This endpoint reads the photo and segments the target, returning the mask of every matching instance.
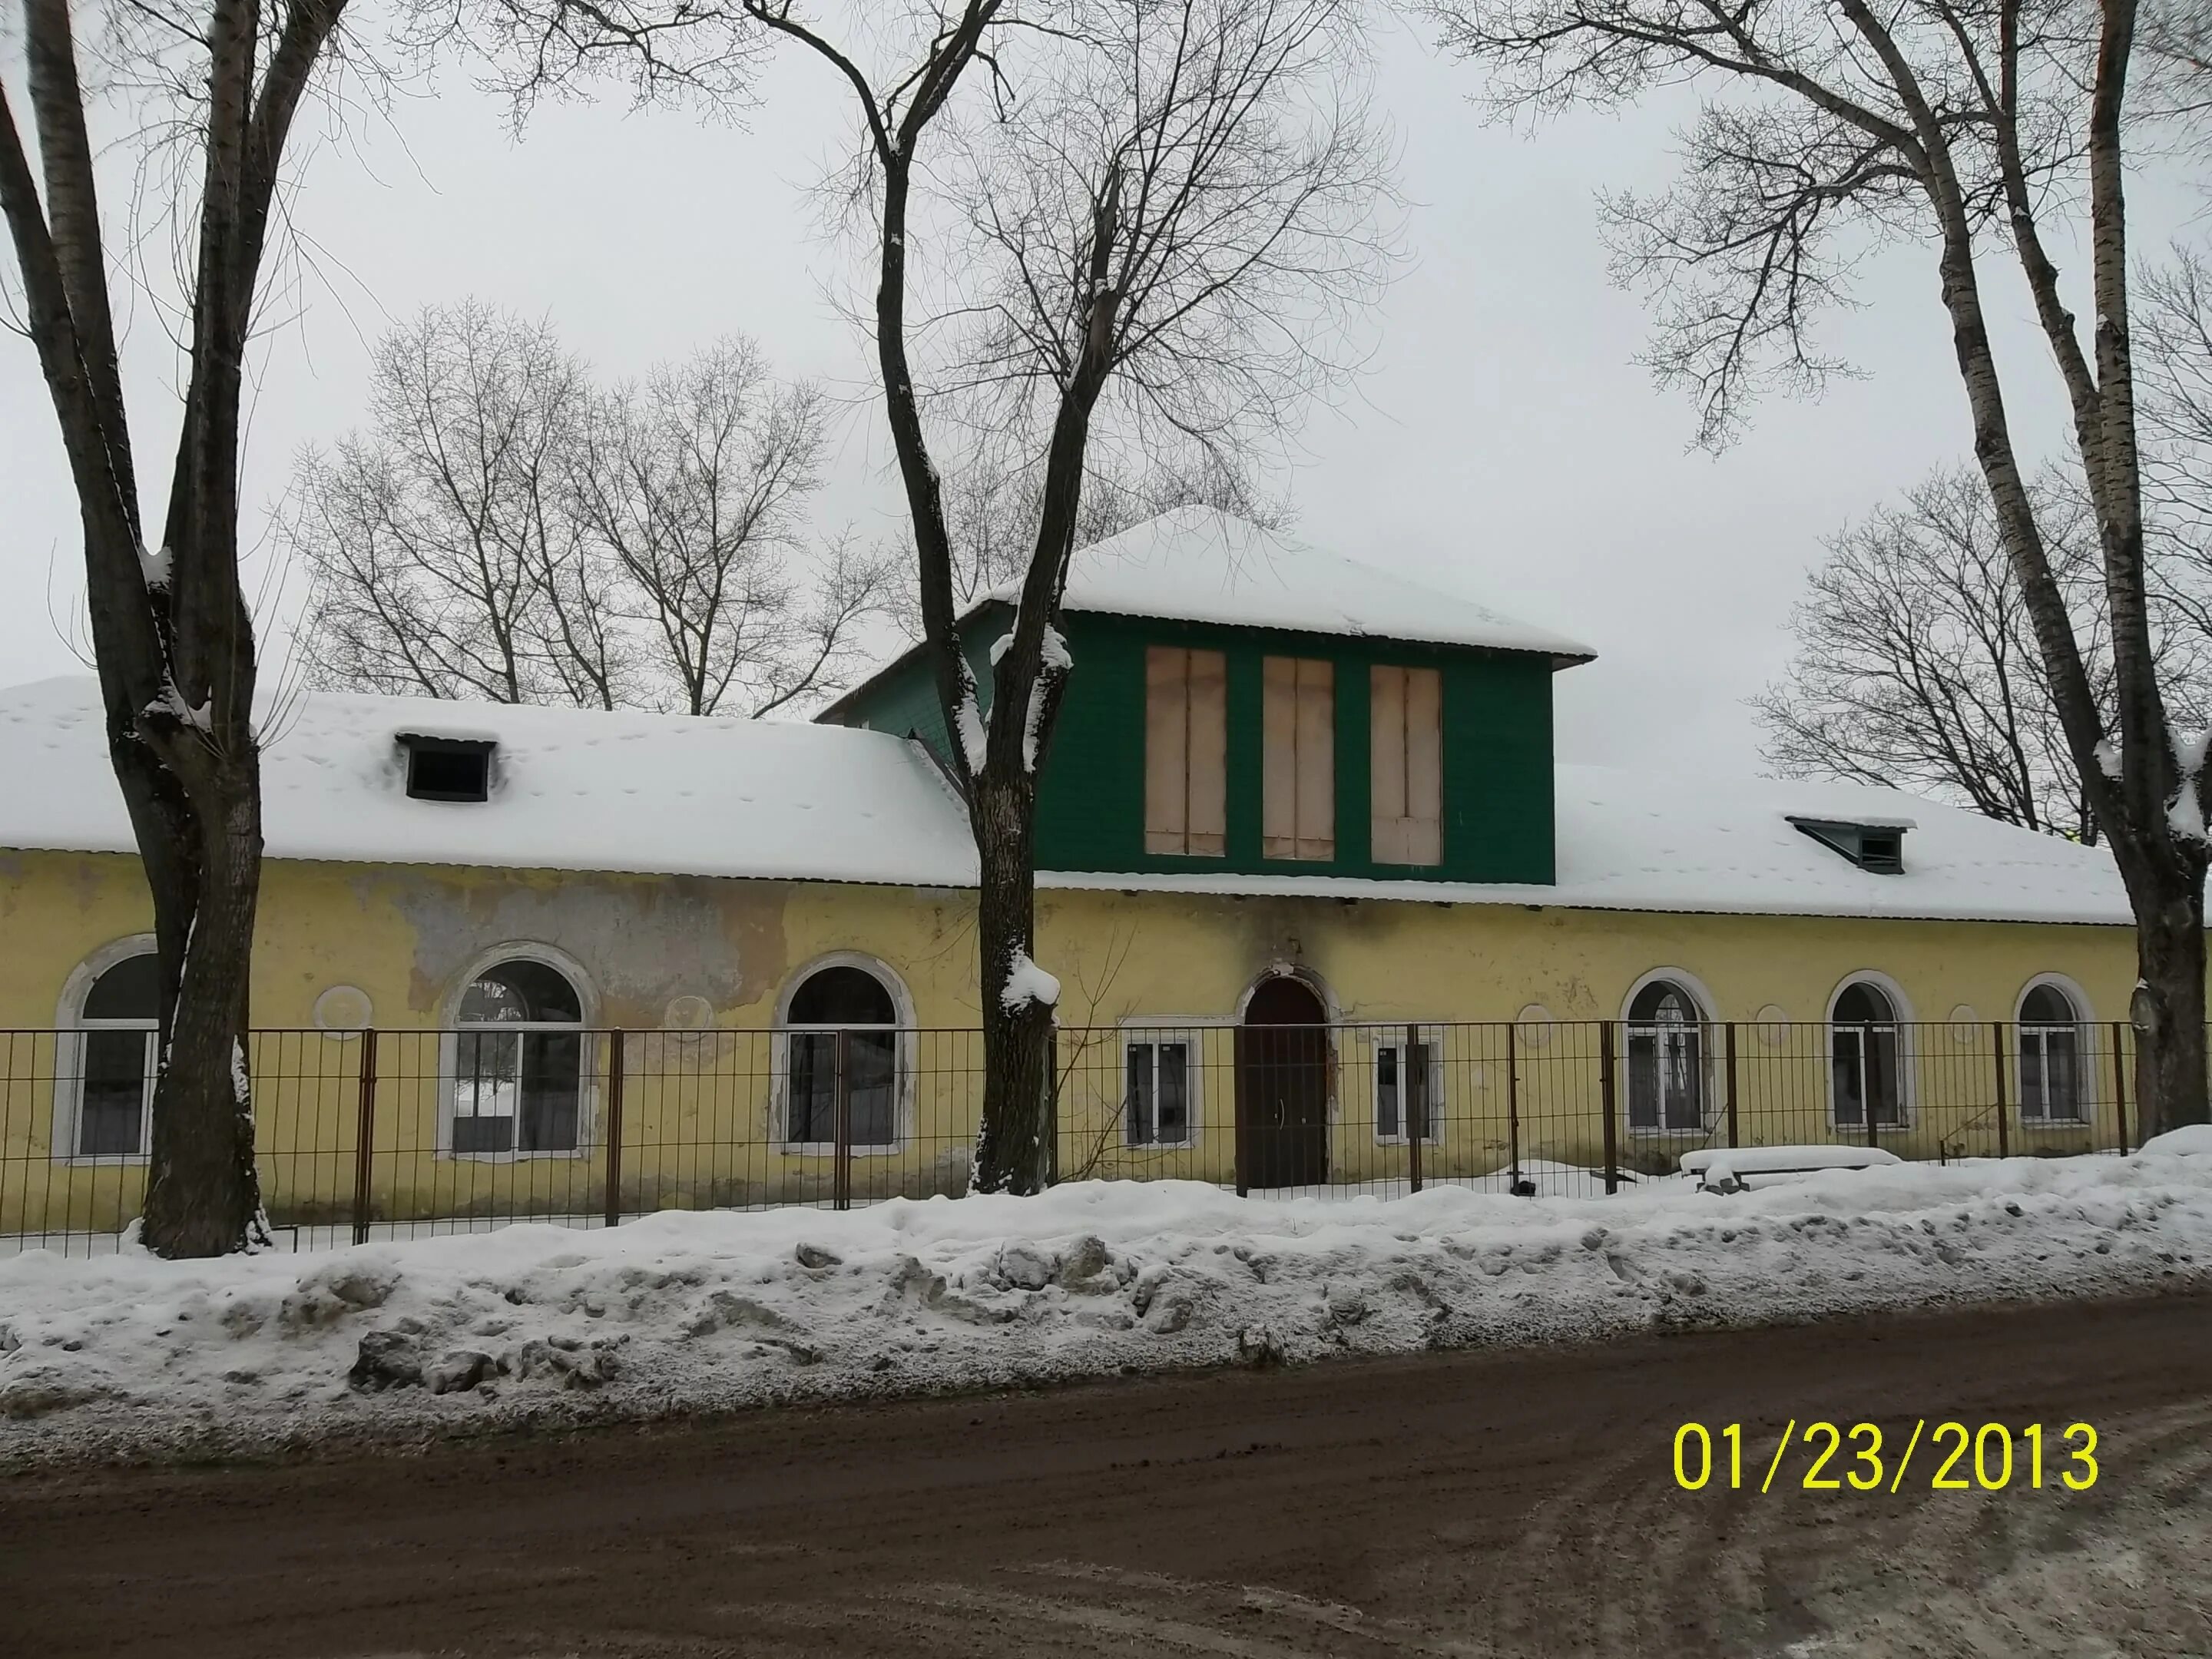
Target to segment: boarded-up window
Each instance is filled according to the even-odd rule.
[[[1219,652],[1154,647],[1147,651],[1145,837],[1146,853],[1218,857],[1225,853],[1225,659]]]
[[[1371,743],[1371,858],[1377,863],[1431,866],[1441,863],[1441,747],[1440,674],[1435,670],[1376,665],[1370,672]]]
[[[1264,661],[1263,763],[1263,855],[1269,859],[1326,860],[1334,857],[1334,665],[1326,660],[1267,657]]]

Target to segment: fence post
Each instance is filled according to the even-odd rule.
[[[1998,1156],[2002,1158],[2008,1156],[2008,1114],[2006,1086],[2005,1048],[2002,1022],[1992,1022],[1991,1026],[1996,1083],[1996,1103]]]
[[[2119,1152],[2124,1156],[2129,1152],[2128,1101],[2124,1033],[2125,1030],[2123,1022],[2114,1020],[2112,1024],[2112,1064],[2118,1124]]]
[[[1603,1141],[1605,1190],[1608,1196],[1616,1193],[1618,1185],[1618,1164],[1614,1022],[1608,1020],[1599,1022],[1602,1045],[1601,1073],[1601,1101],[1604,1112]]]
[[[1739,1147],[1738,1054],[1736,1024],[1732,1021],[1725,1025],[1725,1104],[1728,1146],[1731,1151]]]
[[[836,1032],[833,1090],[834,1112],[833,1206],[843,1211],[850,1207],[851,1147],[851,1104],[849,1058],[849,1030],[841,1028]]]
[[[1232,1068],[1233,1154],[1236,1194],[1241,1199],[1248,1195],[1249,1188],[1249,1133],[1247,1121],[1249,1109],[1256,1109],[1256,1102],[1248,1103],[1244,1098],[1249,1064],[1247,1028],[1240,1024],[1232,1030]]]
[[[352,1218],[352,1243],[357,1245],[368,1242],[372,1197],[372,1156],[379,1033],[370,1027],[361,1033],[362,1046],[360,1065],[357,1109],[357,1139]]]
[[[1509,1022],[1506,1026],[1507,1103],[1511,1189],[1516,1192],[1522,1182],[1520,1164],[1520,1131],[1517,1101],[1517,1025]]]
[[[1402,1095],[1401,1109],[1408,1139],[1410,1191],[1418,1194],[1423,1188],[1422,1142],[1427,1127],[1426,1066],[1419,1052],[1419,1027],[1411,1024],[1406,1028],[1404,1060],[1401,1065]]]
[[[605,1200],[605,1224],[611,1229],[621,1224],[622,1141],[625,1088],[625,1034],[619,1027],[610,1033],[607,1109],[605,1127],[606,1163]]]
[[[1043,1184],[1048,1187],[1056,1185],[1059,1178],[1059,1110],[1061,1085],[1058,1057],[1059,1027],[1056,1021],[1048,1030],[1045,1099],[1043,1103],[1044,1167]]]
[[[1869,1148],[1879,1150],[1879,1119],[1875,1090],[1869,1085],[1875,1073],[1870,1059],[1874,1052],[1874,1026],[1861,1027],[1860,1061],[1863,1079],[1863,1111]],[[1901,1105],[1903,1097],[1904,1034],[1893,1023],[1890,1027],[1893,1047],[1892,1060],[1897,1074],[1892,1080],[1892,1088]]]

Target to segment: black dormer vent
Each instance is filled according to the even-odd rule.
[[[492,741],[402,732],[396,738],[406,754],[405,792],[410,799],[446,802],[485,802],[489,797],[491,759],[497,744]]]
[[[1827,819],[1788,815],[1788,821],[1796,828],[1869,872],[1883,874],[1903,874],[1902,840],[1906,830],[1912,827],[1909,820],[1861,821]]]

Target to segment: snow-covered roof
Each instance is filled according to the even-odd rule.
[[[805,724],[457,702],[425,698],[314,693],[279,709],[264,735],[264,839],[270,858],[926,884],[969,882],[974,860],[965,820],[933,763],[916,744],[886,734]],[[0,693],[0,848],[132,851],[135,845],[106,752],[96,682],[72,676]],[[404,792],[401,732],[497,741],[491,799],[475,804],[412,799]]]
[[[884,733],[819,725],[445,702],[412,698],[313,693],[287,709],[269,733],[264,766],[267,852],[271,858],[971,886],[976,868],[964,811],[919,744]],[[1556,769],[1556,885],[1452,884],[1276,874],[1046,872],[1042,886],[1288,895],[1670,911],[2128,923],[2127,900],[2109,854],[1887,790],[1809,782],[1717,783],[1706,778],[1565,764]],[[131,852],[131,831],[106,753],[97,689],[90,678],[67,678],[0,693],[0,848]],[[404,795],[398,732],[495,738],[500,744],[492,799],[480,804],[417,801]],[[1791,816],[1842,822],[1911,821],[1901,875],[1869,872],[1796,828]]]
[[[1271,532],[1215,509],[1189,506],[1159,516],[1079,550],[1073,556],[1063,604],[1066,610],[1546,653],[1563,661],[1585,661],[1595,654],[1590,647],[1559,634],[1516,621],[1464,597]],[[988,593],[986,599],[1010,602],[1018,597],[1018,583]]]
[[[1114,886],[1263,894],[1317,892],[1345,896],[1683,912],[2012,921],[2128,925],[2132,917],[2110,853],[2002,823],[1966,811],[1882,788],[1830,782],[1741,780],[1566,763],[1555,767],[1555,884],[1419,883],[1326,878],[1130,874],[1112,878]],[[1869,872],[1797,828],[1792,817],[1908,829],[1903,838],[1903,872]],[[1046,885],[1107,885],[1100,876],[1041,877]]]

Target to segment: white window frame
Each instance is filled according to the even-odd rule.
[[[917,1025],[912,996],[902,977],[886,963],[863,951],[836,951],[815,957],[788,975],[777,1000],[772,1036],[769,1139],[786,1157],[835,1157],[837,1149],[834,1141],[796,1141],[787,1138],[790,1123],[790,1036],[839,1030],[890,1031],[895,1035],[894,1055],[898,1072],[893,1112],[893,1139],[887,1143],[855,1143],[848,1149],[852,1157],[881,1158],[900,1154],[913,1143],[918,1055]],[[793,1021],[788,1012],[799,991],[817,974],[838,967],[855,968],[869,974],[890,993],[895,1019],[893,1024],[846,1025]]]
[[[1206,1030],[1226,1028],[1221,1021],[1132,1019],[1120,1022],[1115,1094],[1121,1151],[1132,1152],[1187,1150],[1200,1145],[1205,1095]],[[1187,1050],[1184,1137],[1180,1139],[1131,1140],[1127,1087],[1129,1054],[1133,1045],[1148,1044],[1153,1048],[1154,1126],[1157,1130],[1158,1046],[1180,1042]]]
[[[578,961],[556,947],[536,941],[514,941],[480,953],[455,983],[443,1006],[440,1037],[440,1103],[436,1157],[459,1162],[495,1164],[588,1158],[596,1152],[602,1038],[597,1034],[598,1005],[594,984]],[[520,1036],[535,1032],[579,1034],[576,1142],[571,1149],[456,1151],[453,1142],[459,1087],[459,1042],[461,1034],[489,1030]],[[577,995],[580,1018],[577,1022],[462,1022],[459,1009],[471,988],[489,969],[516,959],[533,961],[560,973]],[[517,1135],[519,1140],[520,1101],[518,1095]]]
[[[1881,992],[1892,1006],[1893,1019],[1888,1027],[1895,1037],[1898,1120],[1890,1123],[1873,1122],[1870,1126],[1876,1135],[1911,1132],[1917,1123],[1917,1054],[1912,1040],[1916,1022],[1910,1000],[1893,978],[1875,969],[1850,972],[1838,981],[1828,997],[1824,1021],[1825,1038],[1820,1060],[1827,1097],[1827,1121],[1832,1132],[1863,1139],[1869,1132],[1872,1103],[1867,1103],[1866,1118],[1856,1123],[1839,1120],[1835,1087],[1835,1037],[1839,1026],[1833,1015],[1837,1004],[1852,986],[1864,983]],[[1845,1022],[1840,1029],[1859,1031],[1886,1029]],[[1863,1082],[1865,1060],[1863,1048],[1859,1062]]]
[[[151,1104],[157,1067],[158,1021],[87,1019],[82,1010],[97,981],[111,969],[136,956],[156,954],[155,936],[148,932],[112,940],[88,954],[68,975],[58,1006],[53,1106],[49,1161],[65,1165],[88,1167],[127,1167],[145,1165],[150,1158]],[[85,1155],[78,1152],[88,1036],[94,1031],[141,1030],[147,1035],[137,1152]]]
[[[2090,1074],[2096,1049],[2094,1039],[2095,1022],[2088,998],[2078,983],[2061,973],[2041,973],[2022,985],[2014,1007],[2014,1053],[2019,1119],[2023,1127],[2069,1128],[2089,1127],[2094,1118],[2094,1083]],[[2063,1030],[2073,1033],[2076,1046],[2078,1097],[2071,1115],[2029,1115],[2027,1099],[2027,1045],[2032,1032],[2045,1044],[2044,1072],[2048,1078],[2047,1044],[2050,1033]],[[2057,992],[2072,1007],[2076,1018],[2064,1025],[2027,1022],[2023,1016],[2024,1003],[2033,991],[2045,987]]]
[[[1620,1048],[1615,1058],[1620,1080],[1620,1109],[1621,1127],[1634,1138],[1649,1140],[1679,1139],[1711,1134],[1724,1106],[1715,1084],[1713,1033],[1719,1026],[1711,994],[1698,976],[1676,967],[1661,967],[1645,972],[1631,985],[1620,1005]],[[1663,981],[1686,994],[1697,1015],[1699,1053],[1698,1079],[1700,1123],[1695,1127],[1673,1127],[1664,1124],[1638,1125],[1632,1121],[1633,1069],[1631,1060],[1632,1039],[1641,1033],[1663,1034],[1680,1029],[1630,1018],[1637,999],[1653,984]]]
[[[1369,1121],[1375,1145],[1408,1146],[1410,1138],[1406,1127],[1403,1080],[1407,1073],[1406,1036],[1403,1026],[1369,1029]],[[1428,1048],[1428,1131],[1420,1138],[1423,1146],[1441,1146],[1445,1101],[1443,1025],[1415,1023],[1418,1040]],[[1396,1071],[1401,1080],[1400,1129],[1395,1133],[1384,1133],[1382,1126],[1382,1054],[1387,1051],[1396,1056]]]

